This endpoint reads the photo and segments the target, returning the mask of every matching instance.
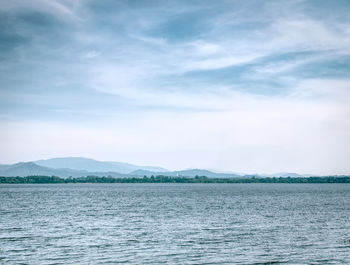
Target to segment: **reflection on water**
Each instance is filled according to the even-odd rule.
[[[71,184],[55,185],[0,185],[0,264],[113,264],[117,263],[136,264],[252,264],[350,264],[350,184]]]

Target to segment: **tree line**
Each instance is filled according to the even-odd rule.
[[[0,183],[5,184],[35,184],[76,183],[350,183],[350,176],[338,176],[316,177],[260,177],[238,178],[209,178],[205,176],[187,177],[174,177],[159,175],[160,176],[142,177],[136,177],[116,178],[108,176],[94,176],[61,178],[56,176],[38,176],[16,177],[0,177]]]

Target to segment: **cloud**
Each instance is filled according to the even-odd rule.
[[[293,92],[293,96],[300,98],[315,98],[318,100],[323,101],[332,102],[340,106],[346,106],[348,101],[350,98],[350,79],[324,79],[318,78],[316,79],[312,79],[302,80],[295,88]]]
[[[90,59],[94,58],[100,55],[100,53],[96,51],[89,51],[85,53],[82,55],[83,58]]]
[[[0,122],[4,141],[2,150],[11,150],[11,160],[25,160],[33,157],[33,150],[38,150],[37,156],[82,155],[103,159],[158,164],[171,168],[199,167],[246,171],[270,171],[345,172],[350,170],[345,160],[348,154],[349,106],[350,24],[343,7],[335,3],[329,4],[337,12],[337,16],[328,13],[329,6],[317,5],[310,1],[277,1],[225,2],[165,2],[152,5],[142,1],[133,4],[128,1],[102,2],[57,0],[53,1],[36,0],[31,2],[13,1],[0,3],[0,9],[5,27],[0,30],[2,53],[0,50],[1,108]],[[23,145],[26,151],[17,152]]]
[[[2,129],[3,139],[9,139],[3,142],[3,147],[12,152],[3,155],[2,159],[13,159],[19,155],[14,151],[24,145],[28,150],[37,149],[29,156],[33,159],[50,156],[59,156],[69,153],[103,159],[111,158],[122,161],[156,163],[174,169],[190,167],[217,168],[224,170],[237,170],[249,173],[289,170],[319,174],[345,174],[347,169],[344,163],[344,157],[348,157],[348,142],[338,141],[349,136],[350,122],[344,122],[349,113],[345,103],[341,105],[328,102],[293,99],[260,97],[248,98],[244,95],[239,95],[230,99],[231,107],[224,110],[208,112],[204,111],[190,113],[149,111],[126,116],[121,120],[111,116],[107,121],[82,124],[66,123],[38,123],[4,124]],[[30,155],[26,150],[20,153],[23,158]],[[222,101],[215,104],[226,103]]]
[[[314,51],[330,51],[335,50],[349,53],[350,36],[348,33],[349,25],[345,25],[341,23],[329,25],[326,25],[321,21],[309,19],[299,19],[285,20],[276,21],[272,28],[275,33],[280,36],[275,41],[274,45],[282,47],[286,49],[311,50]]]
[[[15,0],[11,1],[4,2],[0,4],[0,10],[7,12],[22,12],[27,10],[46,13],[56,16],[61,19],[69,19],[78,22],[79,18],[74,10],[80,8],[80,0],[67,1],[63,0],[33,0],[29,2],[27,1]]]

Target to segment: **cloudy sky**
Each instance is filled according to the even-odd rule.
[[[200,168],[249,173],[291,172],[322,174],[350,174],[350,4],[349,0],[227,1],[213,1],[55,0],[13,0],[0,2],[0,164],[64,156],[80,156],[98,159],[162,166],[169,169]]]

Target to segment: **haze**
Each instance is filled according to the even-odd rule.
[[[253,173],[293,172],[325,175],[330,174],[350,174],[350,1],[344,1],[166,1],[132,1],[42,0],[20,1],[0,1],[0,164],[59,157],[75,156],[92,158],[104,161],[117,161],[165,167],[170,170],[189,168],[202,168],[223,171]]]

